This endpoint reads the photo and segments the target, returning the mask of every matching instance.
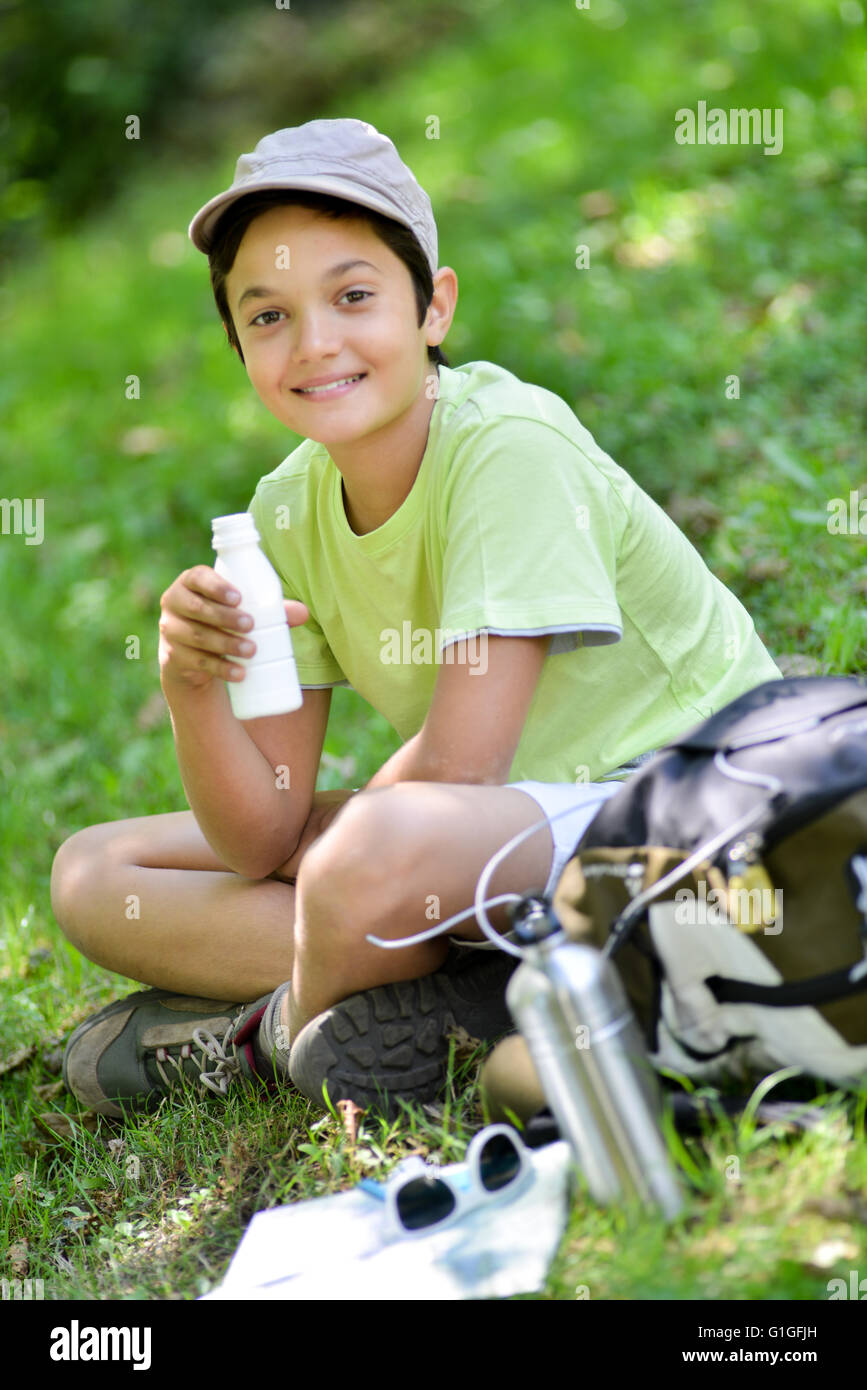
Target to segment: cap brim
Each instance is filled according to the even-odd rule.
[[[288,176],[283,178],[251,179],[247,185],[237,185],[212,199],[202,207],[189,224],[188,233],[193,244],[204,254],[209,254],[218,220],[231,204],[248,195],[271,190],[296,189],[329,194],[377,211],[394,221],[401,221],[395,215],[395,207],[373,193],[360,190],[358,184],[330,176],[295,179]]]

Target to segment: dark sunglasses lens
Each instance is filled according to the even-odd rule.
[[[439,1179],[425,1177],[411,1180],[397,1192],[396,1202],[398,1214],[404,1228],[412,1232],[433,1225],[451,1215],[456,1205],[456,1199],[448,1186]]]
[[[488,1191],[497,1191],[515,1179],[521,1168],[520,1156],[515,1144],[505,1134],[493,1135],[483,1147],[480,1160],[480,1176],[483,1187]]]

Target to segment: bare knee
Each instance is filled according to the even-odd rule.
[[[55,855],[51,871],[50,892],[52,911],[61,929],[70,941],[83,953],[88,954],[88,925],[92,923],[94,899],[97,886],[110,869],[112,863],[124,863],[128,858],[129,844],[126,832],[122,830],[126,823],[122,821],[93,825],[76,832],[61,844]]]
[[[394,800],[385,794],[392,788],[360,793],[342,809],[340,816],[309,848],[299,868],[297,882],[303,922],[319,937],[326,932],[333,944],[338,938],[354,942],[370,930],[382,930],[389,921],[401,921],[406,898],[406,881],[409,853],[406,831],[396,811]],[[297,944],[302,947],[305,932],[303,926]]]

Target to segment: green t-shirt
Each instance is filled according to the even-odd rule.
[[[687,730],[748,689],[780,675],[741,603],[713,574],[670,517],[601,449],[560,397],[484,360],[438,371],[440,383],[422,463],[407,498],[384,524],[363,536],[354,534],[345,515],[340,473],[323,445],[306,440],[259,483],[250,505],[265,552],[283,579],[284,596],[305,602],[311,621],[291,631],[301,687],[349,684],[386,717],[405,741],[422,728],[440,666],[455,638],[474,633],[464,657],[483,677],[484,634],[551,635],[551,642],[507,780],[593,781]]]

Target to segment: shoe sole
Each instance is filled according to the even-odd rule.
[[[294,1085],[311,1100],[323,1103],[323,1084],[333,1105],[343,1098],[392,1118],[400,1113],[399,1099],[421,1104],[435,1099],[446,1081],[450,1034],[461,1028],[478,1042],[491,1042],[515,1028],[505,1003],[505,985],[518,961],[492,952],[476,965],[378,987],[350,997],[314,1019],[298,1036],[290,1054],[290,1076]]]

